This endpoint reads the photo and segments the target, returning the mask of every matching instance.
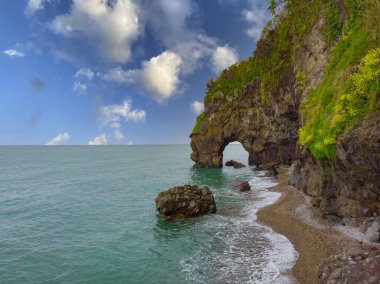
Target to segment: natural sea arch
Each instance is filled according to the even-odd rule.
[[[287,163],[291,161],[295,146],[297,137],[289,139],[289,135],[285,129],[282,133],[278,131],[271,131],[262,127],[257,126],[255,120],[251,120],[246,129],[243,123],[237,130],[236,127],[231,128],[229,123],[225,124],[223,128],[219,128],[215,127],[209,130],[199,133],[191,133],[191,145],[192,151],[191,158],[198,166],[208,168],[219,168],[223,167],[223,153],[227,145],[235,141],[240,142],[242,146],[248,153],[248,164],[257,166],[270,164]],[[252,129],[254,127],[257,129]]]
[[[224,151],[223,149],[222,158],[223,164],[224,166],[227,161],[232,160],[242,163],[247,166],[249,154],[248,153],[244,148],[240,142],[234,141],[236,142],[232,142],[225,146]]]

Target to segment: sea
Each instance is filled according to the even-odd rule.
[[[239,170],[227,167],[220,169],[202,169],[195,167],[190,158],[191,148],[187,145],[138,145],[130,146],[0,146],[0,283],[176,283],[293,283],[294,279],[288,275],[297,258],[297,253],[288,239],[257,221],[256,214],[259,209],[275,202],[281,194],[267,191],[269,187],[276,185],[276,179],[265,176],[265,172],[257,170],[253,165]],[[162,219],[155,209],[155,198],[159,192],[183,184],[193,184],[209,187],[213,192],[217,207],[217,213],[187,220],[166,222]],[[231,159],[247,164],[248,155],[241,145],[229,144],[224,153],[224,161]],[[236,184],[243,181],[249,181],[253,191],[243,193],[236,189]]]

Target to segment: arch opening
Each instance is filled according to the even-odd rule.
[[[227,161],[232,160],[243,164],[248,166],[249,164],[249,152],[244,148],[243,144],[238,141],[232,141],[223,146],[220,153],[222,160],[222,165],[224,166]]]

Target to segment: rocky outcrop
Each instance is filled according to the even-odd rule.
[[[319,200],[318,207],[323,211],[343,217],[376,216],[380,215],[380,115],[374,115],[373,117],[359,122],[344,136],[343,135],[337,144],[337,151],[335,164],[328,165],[316,160],[307,152],[299,154],[299,159],[294,163],[294,167],[291,175],[290,183],[310,196]]]
[[[297,145],[295,157],[290,176],[290,184],[312,197],[314,207],[319,208],[322,213],[336,215],[342,217],[367,217],[380,215],[380,103],[378,99],[377,106],[377,111],[370,116],[360,120],[346,133],[341,134],[338,138],[336,145],[336,154],[333,159],[321,160],[315,159],[309,151]],[[296,70],[308,70],[308,78],[304,85],[303,91],[299,92],[302,102],[309,96],[310,92],[320,84],[323,78],[329,59],[328,55],[332,48],[327,43],[323,32],[325,28],[325,20],[322,16],[316,23],[309,34],[305,36],[305,45],[296,47]],[[339,0],[338,3],[341,20],[348,17],[344,2]],[[300,113],[300,125],[302,126],[303,117]]]
[[[338,283],[380,283],[380,252],[376,249],[368,250],[358,247],[350,249],[348,252],[343,253],[340,255],[330,257],[326,262],[321,265],[318,276],[321,283],[329,283],[333,284]]]
[[[227,161],[225,164],[225,166],[232,167],[236,168],[234,169],[239,169],[247,166],[244,165],[244,164],[237,162],[233,160],[229,160],[231,161]]]
[[[266,173],[265,176],[268,177],[275,177],[279,174],[275,166],[271,167],[270,167]]]
[[[183,186],[174,187],[164,192],[160,192],[155,200],[157,210],[164,216],[165,220],[178,220],[190,217],[200,216],[199,215],[215,213],[216,211],[216,205],[211,191],[208,187],[202,188],[194,185],[185,185]]]
[[[251,190],[251,188],[248,182],[246,181],[242,183],[239,185],[239,188],[240,192],[246,192]]]
[[[231,103],[227,103],[223,98],[223,93],[219,97],[215,97],[212,101],[205,104],[205,112],[203,120],[199,127],[199,129],[191,134],[191,144],[192,152],[191,157],[200,167],[222,167],[223,153],[226,146],[230,143],[236,141],[240,142],[249,154],[249,164],[260,164],[272,162],[281,162],[288,163],[292,160],[297,140],[298,118],[297,110],[298,104],[294,97],[292,89],[295,79],[292,69],[288,68],[282,75],[281,85],[278,92],[279,96],[273,97],[271,107],[263,106],[260,99],[260,83],[255,81],[246,86],[241,96],[235,97]]]

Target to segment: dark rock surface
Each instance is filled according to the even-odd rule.
[[[316,160],[308,153],[302,153],[294,165],[290,180],[291,184],[308,195],[321,200],[319,207],[321,211],[328,212],[343,217],[357,217],[364,216],[368,217],[380,215],[380,116],[376,116],[359,122],[343,137],[339,140],[337,145],[336,164],[332,168]]]
[[[330,257],[326,262],[322,264],[319,270],[318,276],[321,283],[329,283],[333,284],[342,283],[380,283],[380,251],[376,249],[368,250],[358,247],[352,248],[348,251],[339,255]]]
[[[241,168],[246,167],[245,165],[240,163],[233,160],[229,160],[231,161],[227,161],[225,164],[225,166],[231,167],[235,167],[233,168],[237,169]]]
[[[274,166],[270,168],[269,168],[265,175],[265,176],[270,177],[275,177],[279,174],[278,171],[277,171],[275,166]]]
[[[251,188],[248,182],[246,181],[242,183],[241,183],[239,187],[240,192],[246,192],[251,190]]]
[[[157,210],[163,215],[166,220],[178,220],[190,217],[193,217],[205,214],[216,213],[216,205],[211,191],[208,187],[203,188],[193,185],[185,185],[171,188],[165,192],[160,192],[155,200]]]

